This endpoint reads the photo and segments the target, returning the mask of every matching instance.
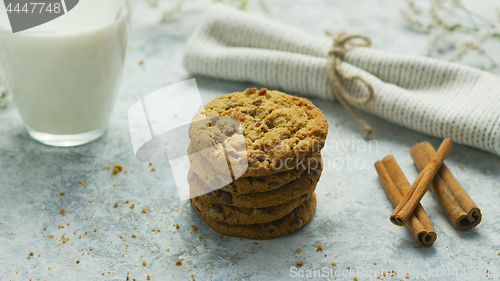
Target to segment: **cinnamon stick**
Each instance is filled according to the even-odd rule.
[[[396,207],[406,193],[410,189],[410,185],[393,156],[389,155],[382,160],[375,163],[375,167],[378,173],[381,182],[388,196],[395,207]],[[406,225],[414,237],[420,245],[427,247],[431,246],[437,238],[436,233],[428,216],[422,206],[419,203],[411,215]]]
[[[390,217],[391,222],[399,226],[404,226],[424,195],[429,188],[434,178],[447,156],[451,150],[453,145],[451,139],[444,139],[436,153],[425,167],[412,185],[410,189],[399,203],[393,212]]]
[[[437,174],[432,183],[431,188],[435,196],[451,221],[456,228],[460,230],[464,230],[472,228],[476,226],[481,222],[482,216],[481,211],[475,203],[456,179],[446,165],[443,164]],[[430,160],[436,153],[433,146],[428,142],[423,142],[414,145],[410,153],[417,167],[421,172]]]

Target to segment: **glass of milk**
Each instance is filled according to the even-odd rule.
[[[55,20],[13,34],[5,6],[0,2],[0,65],[10,93],[30,136],[41,143],[54,146],[75,146],[84,144],[99,138],[106,130],[119,89],[129,32],[130,8],[127,0],[80,0],[77,5]]]

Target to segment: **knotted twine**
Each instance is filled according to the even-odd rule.
[[[329,85],[334,96],[348,111],[355,119],[358,124],[362,127],[364,137],[367,138],[373,131],[373,130],[352,106],[351,104],[356,104],[361,105],[366,104],[373,100],[375,96],[373,88],[371,84],[360,76],[356,75],[346,75],[341,68],[341,64],[346,52],[346,45],[354,46],[367,47],[371,46],[371,41],[368,37],[361,35],[349,35],[343,31],[336,33],[326,31],[325,33],[333,38],[333,45],[328,54],[328,58],[327,69]],[[354,82],[356,79],[366,85],[368,92],[368,96],[359,98],[354,97],[345,92],[340,82]],[[363,42],[354,42],[355,39],[361,39]]]

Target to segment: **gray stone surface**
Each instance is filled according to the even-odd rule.
[[[483,211],[483,222],[475,229],[462,232],[455,229],[431,194],[425,196],[422,203],[436,228],[438,239],[431,248],[413,247],[416,243],[408,230],[390,224],[388,217],[393,208],[380,184],[373,163],[389,154],[394,155],[411,182],[418,175],[409,154],[410,147],[417,141],[428,140],[438,146],[439,140],[386,122],[378,118],[363,115],[375,129],[370,149],[361,137],[357,125],[339,104],[312,99],[324,112],[330,122],[330,131],[323,158],[332,165],[324,171],[317,188],[318,206],[312,222],[296,233],[282,238],[255,242],[251,240],[220,236],[205,225],[187,203],[179,201],[169,165],[155,165],[156,171],[136,160],[132,150],[127,121],[127,109],[141,97],[161,88],[190,77],[181,66],[182,51],[187,39],[200,20],[206,5],[195,1],[187,4],[183,15],[178,20],[163,24],[156,24],[159,13],[138,2],[134,9],[134,24],[120,96],[115,108],[109,131],[99,140],[84,146],[72,148],[45,147],[29,138],[11,99],[0,113],[0,280],[125,280],[128,271],[130,279],[145,280],[148,274],[152,280],[185,280],[192,277],[198,280],[290,280],[290,269],[299,260],[305,261],[301,269],[351,270],[395,270],[402,274],[406,271],[421,270],[425,276],[429,269],[439,269],[439,277],[430,280],[488,280],[485,274],[488,268],[495,279],[500,278],[500,225],[498,221],[499,206],[500,157],[456,144],[446,163]],[[425,36],[409,30],[397,12],[400,2],[395,0],[333,1],[277,1],[268,1],[272,18],[319,35],[326,29],[363,33],[372,37],[375,48],[398,53],[420,54],[424,52]],[[258,85],[221,81],[203,77],[196,77],[204,103],[222,94]],[[103,171],[103,166],[122,163],[128,172],[113,177],[110,170]],[[357,273],[339,280],[352,280],[356,274],[359,280],[376,280],[376,275]],[[70,239],[65,243],[59,240],[63,234]],[[315,250],[318,243],[324,246],[323,252]],[[177,259],[184,260],[181,266],[174,265]],[[61,207],[67,211],[64,217],[60,212]],[[199,229],[192,232],[191,225],[196,225]],[[294,252],[297,247],[303,248],[301,253]],[[256,8],[251,8],[254,12],[264,14]],[[147,208],[147,213],[142,213],[140,208]]]

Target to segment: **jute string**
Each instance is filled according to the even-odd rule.
[[[346,52],[346,45],[355,46],[368,47],[371,45],[371,41],[368,37],[361,35],[349,35],[345,32],[333,33],[329,31],[324,32],[333,38],[333,45],[328,54],[328,60],[327,69],[329,84],[333,94],[338,101],[344,106],[362,128],[364,137],[367,138],[373,131],[373,130],[352,106],[351,104],[356,104],[361,105],[366,104],[373,100],[375,96],[373,88],[371,84],[363,78],[357,75],[346,75],[341,68],[341,64]],[[356,80],[362,82],[367,87],[368,93],[368,97],[357,98],[346,93],[341,84],[341,82],[353,82]],[[361,39],[363,42],[354,42],[355,39]]]

